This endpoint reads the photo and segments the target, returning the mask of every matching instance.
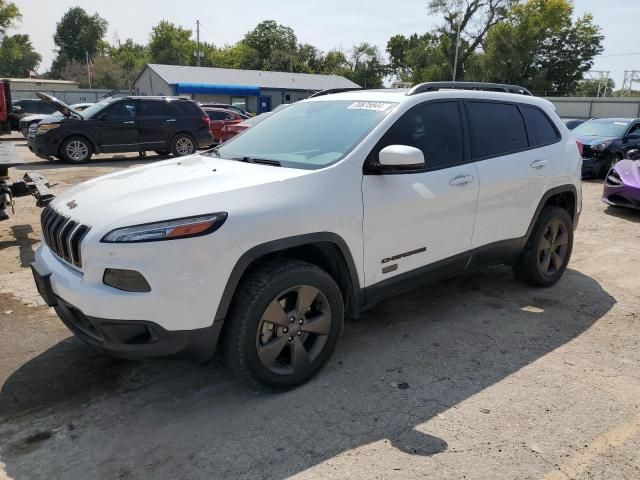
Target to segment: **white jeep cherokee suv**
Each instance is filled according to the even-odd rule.
[[[201,360],[210,356],[220,340],[226,365],[250,383],[290,388],[307,380],[330,358],[342,330],[345,314],[354,315],[388,297],[437,279],[491,264],[512,264],[518,278],[537,286],[551,286],[563,275],[571,255],[574,229],[581,209],[581,159],[575,142],[549,102],[529,95],[525,89],[503,85],[448,83],[419,85],[411,90],[352,91],[319,96],[291,105],[232,140],[209,152],[121,171],[80,184],[57,198],[42,212],[42,240],[32,267],[39,292],[73,333],[87,343],[113,355],[135,358],[187,353]]]

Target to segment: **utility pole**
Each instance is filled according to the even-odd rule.
[[[458,4],[460,8],[458,15],[456,42],[454,62],[453,75],[453,81],[456,81],[458,60],[460,43],[461,25],[461,18],[463,14],[462,9],[462,2],[459,2]]]
[[[200,25],[199,18],[196,23],[197,25],[196,34],[197,32],[197,41],[196,60],[196,64],[199,68],[201,65],[201,61],[200,40]]]

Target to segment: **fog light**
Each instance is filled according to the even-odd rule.
[[[104,284],[120,290],[131,292],[150,292],[152,289],[142,274],[136,271],[130,270],[107,268],[104,273],[103,278]]]

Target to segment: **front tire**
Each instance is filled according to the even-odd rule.
[[[344,303],[340,290],[331,276],[317,266],[301,261],[285,259],[269,263],[249,274],[239,286],[231,306],[230,314],[225,323],[224,358],[226,365],[240,378],[254,388],[264,385],[277,388],[290,388],[306,382],[322,367],[332,354],[343,328],[344,318]]]
[[[91,158],[93,152],[91,144],[86,138],[78,136],[72,136],[63,142],[60,148],[60,157],[64,162],[74,164],[80,164],[88,162]]]
[[[555,206],[545,206],[542,211],[537,221],[523,253],[514,268],[517,277],[524,282],[534,286],[543,287],[548,287],[556,283],[565,272],[571,256],[574,236],[572,219],[565,209]]]
[[[190,134],[180,133],[175,136],[172,141],[171,146],[171,151],[174,157],[178,157],[190,155],[196,152],[196,146],[194,138]]]

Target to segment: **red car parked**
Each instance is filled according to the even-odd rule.
[[[210,130],[214,138],[214,142],[221,142],[222,133],[223,127],[240,123],[244,120],[243,116],[229,110],[216,108],[203,108],[210,119]]]
[[[282,104],[274,109],[273,111],[264,113],[252,118],[244,120],[240,123],[230,124],[223,126],[220,140],[220,144],[225,142],[246,130],[256,125],[281,110],[289,106],[289,104]]]

